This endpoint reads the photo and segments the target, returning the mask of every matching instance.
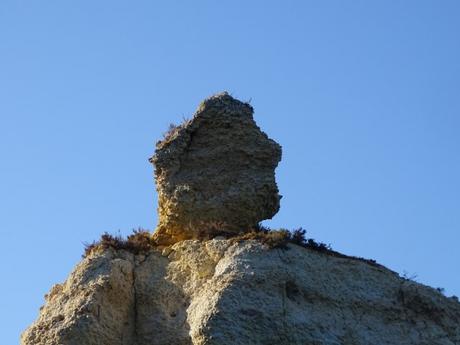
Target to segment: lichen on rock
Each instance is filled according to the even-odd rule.
[[[158,208],[159,222],[154,236],[159,244],[170,244],[187,239],[205,238],[211,234],[228,233],[234,234],[247,231],[263,220],[272,218],[278,211],[280,198],[275,179],[275,169],[281,159],[281,146],[262,132],[253,119],[253,107],[247,103],[236,100],[227,93],[221,93],[204,100],[200,105],[192,119],[170,130],[163,140],[158,142],[154,156],[150,160],[155,166],[155,175],[159,201]]]

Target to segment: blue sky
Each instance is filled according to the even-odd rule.
[[[282,197],[281,211],[267,225],[274,227],[306,227],[310,236],[348,254],[372,258],[398,272],[417,276],[418,282],[446,289],[446,295],[460,295],[460,250],[460,134],[460,4],[456,1],[192,1],[2,1],[0,7],[0,228],[4,243],[1,253],[0,322],[4,327],[4,344],[16,343],[20,332],[36,318],[44,295],[54,283],[63,281],[82,254],[84,242],[95,240],[103,231],[127,233],[138,226],[153,229],[156,223],[156,199],[152,167],[147,160],[154,150],[154,144],[170,124],[192,115],[201,99],[225,89],[241,100],[251,100],[259,126],[283,146],[283,158],[276,173]]]

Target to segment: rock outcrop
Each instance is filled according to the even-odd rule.
[[[460,303],[453,298],[447,298],[434,289],[400,277],[384,267],[352,258],[337,257],[290,244],[287,250],[270,249],[258,242],[250,240],[239,243],[231,240],[214,239],[207,241],[183,241],[159,251],[154,249],[146,254],[134,255],[123,250],[116,251],[111,249],[92,253],[77,266],[65,283],[56,285],[46,297],[46,304],[41,310],[39,318],[22,336],[21,345],[231,345],[282,344],[349,345],[460,345]]]
[[[219,233],[237,233],[247,231],[263,220],[273,217],[279,210],[279,197],[274,171],[281,158],[281,147],[260,130],[253,118],[253,108],[247,103],[240,102],[226,93],[222,93],[211,97],[202,102],[192,119],[179,126],[171,128],[165,139],[157,143],[157,148],[151,161],[155,166],[156,185],[159,199],[158,212],[159,222],[154,236],[160,244],[171,244],[185,239],[204,238],[211,233],[215,236]]]
[[[270,218],[279,210],[279,200],[274,171],[281,158],[281,148],[258,128],[253,119],[252,107],[224,93],[211,97],[202,103],[192,120],[172,129],[165,139],[157,144],[157,149],[151,160],[155,165],[156,182],[159,195],[159,224],[153,239],[149,233],[140,231],[124,240],[108,235],[86,249],[86,256],[64,283],[55,285],[47,296],[38,318],[21,336],[22,345],[327,345],[460,345],[460,304],[457,299],[445,297],[437,290],[400,277],[395,273],[371,261],[344,256],[321,245],[304,241],[302,231],[288,238],[286,231],[267,233],[263,231],[241,235],[264,219]],[[285,246],[287,239],[303,245],[288,244],[283,250],[272,244],[277,239]]]

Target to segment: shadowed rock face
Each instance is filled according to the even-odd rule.
[[[158,213],[159,223],[154,236],[160,244],[170,244],[185,239],[202,238],[212,234],[245,232],[262,220],[271,218],[278,212],[280,196],[275,180],[275,169],[281,158],[281,147],[260,130],[253,118],[253,109],[249,104],[238,101],[225,92],[211,97],[202,102],[192,119],[171,130],[163,141],[158,142],[154,156],[150,160],[155,166],[156,185],[159,197]]]

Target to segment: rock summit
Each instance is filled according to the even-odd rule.
[[[279,211],[280,197],[275,180],[275,169],[281,159],[281,147],[260,130],[253,118],[253,109],[251,105],[235,99],[227,93],[221,93],[204,100],[199,106],[192,119],[170,129],[163,140],[158,142],[154,156],[150,160],[155,166],[155,175],[159,201],[158,210],[159,223],[154,236],[160,244],[170,244],[187,239],[204,238],[211,235],[246,232],[263,220],[271,218]]]

